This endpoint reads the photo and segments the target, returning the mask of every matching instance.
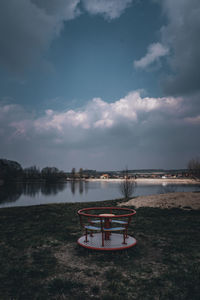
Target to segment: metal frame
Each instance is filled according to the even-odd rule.
[[[83,236],[78,239],[78,244],[84,247],[89,249],[100,250],[120,250],[129,248],[135,245],[138,242],[132,237],[128,236],[128,228],[132,218],[132,216],[136,214],[135,210],[129,208],[113,207],[92,207],[88,208],[79,209],[78,214],[80,219],[80,223],[85,232]],[[111,227],[110,225],[116,221],[122,227]],[[123,231],[123,234],[111,233],[117,231]],[[103,216],[102,214],[97,214],[100,210],[104,212]],[[120,218],[121,219],[126,218],[128,221],[120,220],[116,220]],[[90,231],[90,235],[88,240],[88,230]],[[87,220],[87,224],[85,224],[84,219]],[[97,227],[96,224],[100,224],[100,227]],[[93,234],[93,231],[100,232]],[[121,238],[122,242],[118,243]],[[95,217],[95,220],[91,219]],[[101,238],[101,244],[99,243]]]

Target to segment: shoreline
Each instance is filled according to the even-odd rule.
[[[130,180],[133,181],[139,184],[196,184],[200,185],[200,181],[199,181],[192,179],[185,179],[167,178],[137,178],[137,179]],[[121,182],[124,180],[122,179],[101,179],[97,178],[99,179],[88,179],[85,181],[98,182],[96,181],[105,182]]]
[[[150,207],[163,209],[178,208],[186,210],[194,209],[195,210],[200,210],[200,192],[174,192],[176,193],[157,194],[153,195],[141,196],[128,200],[130,201],[120,203],[119,205],[122,206],[134,206],[135,208],[146,207]]]

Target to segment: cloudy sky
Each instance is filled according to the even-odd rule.
[[[69,172],[72,167],[102,170],[113,170],[122,169],[127,165],[129,169],[150,168],[185,168],[189,159],[198,157],[200,153],[200,38],[200,0],[16,0],[0,0],[0,157],[18,161],[24,167],[35,165],[40,167],[55,166]]]

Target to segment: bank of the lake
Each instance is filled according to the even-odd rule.
[[[154,185],[161,184],[181,184],[196,185],[200,185],[200,180],[196,180],[191,178],[139,178],[135,179],[130,179],[130,181],[134,181],[137,184],[149,184],[147,185],[156,184]],[[94,182],[121,182],[125,179],[117,178],[102,179],[100,178],[95,178],[93,179],[87,179],[87,181]]]
[[[127,251],[106,253],[90,251],[79,247],[75,242],[81,234],[77,210],[84,207],[104,205],[106,206],[117,205],[120,201],[108,201],[92,203],[56,204],[25,207],[0,209],[0,253],[1,261],[0,284],[0,299],[121,299],[198,299],[200,292],[199,274],[200,248],[199,238],[200,216],[200,210],[165,209],[153,208],[138,208],[130,227],[129,234],[135,237],[139,243]]]
[[[9,184],[0,186],[0,208],[5,207],[26,206],[47,204],[60,203],[89,202],[102,201],[119,198],[122,196],[120,186],[121,180],[115,179],[103,180],[97,180],[84,181],[73,181],[49,183],[43,183],[39,182],[31,183],[25,183]],[[200,182],[192,180],[183,180],[175,179],[171,180],[167,179],[137,179],[134,190],[133,196],[145,196],[156,194],[164,194],[172,192],[200,192]]]
[[[165,208],[172,208],[191,209],[195,209],[199,210],[200,208],[200,192],[176,192],[172,193],[162,194],[152,195],[142,196],[131,199],[128,201],[121,204],[124,206],[135,206],[135,208],[146,207],[155,207],[164,209]]]

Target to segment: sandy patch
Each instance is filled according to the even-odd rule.
[[[192,179],[185,179],[179,178],[181,179],[175,178],[138,178],[137,180],[136,178],[136,183],[141,184],[195,184],[199,185],[200,183],[199,181]]]
[[[132,199],[127,202],[121,203],[120,206],[135,206],[135,208],[144,207],[148,207],[169,208],[175,208],[190,209],[188,208],[195,209],[200,209],[200,193],[198,192],[175,192],[177,193],[160,194],[154,195],[142,196]]]
[[[200,181],[199,181],[192,179],[185,179],[179,178],[181,179],[175,178],[136,178],[138,179],[133,179],[134,182],[140,184],[195,184],[199,185],[200,183]],[[114,179],[108,178],[110,179],[103,179],[98,178],[94,179],[88,179],[85,181],[98,182],[114,182],[119,183],[123,181],[125,179]]]

